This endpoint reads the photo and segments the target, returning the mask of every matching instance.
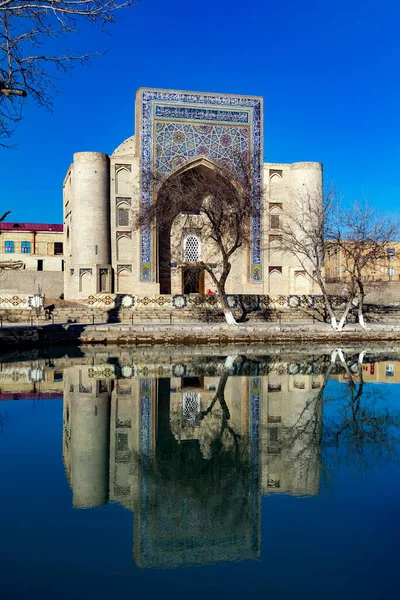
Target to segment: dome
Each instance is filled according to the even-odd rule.
[[[112,156],[121,155],[135,154],[135,136],[132,136],[128,138],[117,147],[114,151],[112,155]]]

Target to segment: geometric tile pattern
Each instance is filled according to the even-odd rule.
[[[262,279],[261,229],[261,178],[263,157],[262,152],[262,99],[256,97],[225,95],[150,89],[140,89],[138,96],[138,131],[140,162],[140,206],[144,207],[149,206],[153,199],[154,173],[166,178],[181,165],[195,158],[206,157],[230,170],[233,176],[241,179],[240,164],[244,158],[249,161],[252,180],[252,202],[255,210],[251,225],[252,234],[250,264],[251,281],[259,283]],[[141,281],[154,281],[155,271],[153,263],[154,232],[148,227],[141,230],[141,262],[140,275]]]
[[[243,177],[242,169],[244,161],[248,162],[249,142],[249,131],[248,127],[220,125],[200,125],[189,123],[170,123],[156,122],[156,167],[157,175],[167,175],[174,171],[188,160],[198,157],[206,157],[234,173],[239,180]]]
[[[161,295],[157,294],[151,295],[123,295],[99,293],[90,296],[82,302],[95,308],[106,308],[121,307],[134,310],[145,308],[161,310],[182,309],[188,308],[192,310],[199,309],[221,309],[218,297],[214,294],[193,294]],[[278,296],[260,295],[256,297],[261,310],[269,309],[274,310],[280,310],[286,308],[317,308],[323,305],[322,296],[312,295],[282,295]],[[244,295],[227,295],[228,304],[233,309],[245,306],[247,310],[256,308],[254,296]],[[28,299],[24,297],[13,298],[11,294],[0,297],[0,308],[25,308],[28,303]],[[331,298],[335,306],[340,307],[347,301],[344,297],[335,296]],[[118,265],[125,268],[132,265]]]

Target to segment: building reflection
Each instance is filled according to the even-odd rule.
[[[63,458],[76,508],[88,508],[116,501],[134,512],[133,555],[140,567],[167,567],[256,558],[260,553],[260,523],[261,497],[266,494],[289,493],[304,497],[319,494],[321,459],[322,407],[323,374],[313,374],[300,366],[280,363],[269,367],[267,375],[229,377],[226,370],[216,376],[200,376],[177,369],[170,378],[137,377],[134,370],[124,367],[117,378],[114,367],[77,365],[64,369]]]

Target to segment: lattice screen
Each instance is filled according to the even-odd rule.
[[[129,226],[129,210],[125,209],[118,209],[117,212],[117,226],[122,227]]]
[[[183,418],[188,421],[195,421],[196,417],[200,411],[200,393],[196,392],[184,392],[183,395]]]
[[[184,241],[184,260],[187,262],[199,262],[201,255],[201,248],[200,241],[198,237],[194,235],[188,235]]]

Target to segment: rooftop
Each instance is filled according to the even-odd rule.
[[[51,232],[63,232],[63,224],[53,224],[33,223],[11,222],[0,222],[0,231],[8,231],[12,230],[21,231]]]

